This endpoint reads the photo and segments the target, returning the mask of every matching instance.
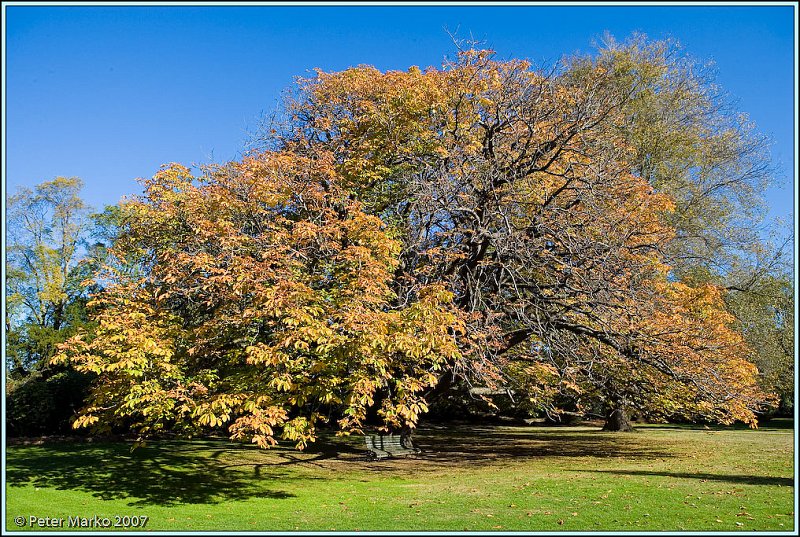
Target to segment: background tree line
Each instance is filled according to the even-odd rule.
[[[438,69],[381,72],[368,66],[301,79],[282,116],[268,125],[243,160],[208,168],[197,178],[181,165],[169,165],[144,183],[144,194],[89,218],[77,179],[58,178],[9,199],[7,297],[9,430],[19,435],[63,430],[81,407],[77,426],[133,429],[145,436],[167,430],[192,434],[215,428],[268,447],[279,436],[305,446],[323,423],[351,433],[372,425],[391,430],[412,428],[427,411],[500,405],[496,393],[510,394],[516,412],[550,416],[601,413],[612,429],[626,429],[631,408],[644,418],[755,423],[756,416],[778,406],[787,411],[793,402],[793,295],[790,240],[765,239],[764,192],[773,176],[766,141],[713,83],[712,73],[672,44],[635,37],[622,45],[610,40],[593,56],[572,57],[548,71],[466,46]]]

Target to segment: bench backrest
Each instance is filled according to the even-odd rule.
[[[389,434],[387,435],[371,434],[373,435],[365,435],[366,444],[368,449],[378,452],[385,452],[391,455],[401,455],[414,453],[415,451],[404,446],[402,444],[400,435]]]

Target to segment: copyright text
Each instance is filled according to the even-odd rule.
[[[149,520],[148,516],[139,515],[131,516],[121,516],[117,515],[109,517],[105,517],[96,515],[90,517],[82,516],[54,517],[40,517],[31,515],[27,517],[23,516],[18,516],[14,518],[14,523],[19,527],[44,528],[144,528]]]

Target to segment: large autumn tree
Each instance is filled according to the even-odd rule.
[[[541,72],[522,61],[497,61],[491,52],[469,49],[439,70],[382,73],[365,66],[338,73],[322,73],[302,83],[300,95],[292,104],[284,144],[297,152],[312,153],[322,146],[334,154],[351,189],[371,210],[400,229],[405,244],[396,284],[401,290],[420,281],[446,281],[469,329],[461,358],[452,371],[459,378],[493,387],[502,386],[536,394],[535,402],[547,407],[545,393],[590,391],[603,399],[610,411],[633,404],[657,414],[682,411],[696,417],[710,400],[728,402],[730,394],[742,394],[732,416],[751,422],[762,395],[752,388],[755,372],[747,360],[749,351],[731,329],[718,288],[689,289],[676,283],[675,248],[688,242],[676,224],[679,198],[644,175],[640,166],[640,152],[629,136],[633,107],[652,81],[636,62],[568,60],[561,70]],[[658,311],[676,312],[671,321],[684,321],[666,330],[655,321]],[[704,295],[706,314],[693,316],[691,302]],[[739,374],[720,378],[717,369],[720,359]],[[691,354],[693,366],[683,368],[676,363]],[[685,389],[665,391],[662,384],[676,382]],[[727,323],[709,323],[716,310]],[[667,406],[668,392],[680,399]]]
[[[437,69],[382,72],[367,66],[305,78],[287,104],[285,122],[273,126],[261,151],[195,178],[181,166],[168,166],[146,184],[145,195],[124,205],[125,222],[118,249],[146,260],[141,277],[131,278],[114,271],[100,276],[114,283],[94,301],[100,326],[93,340],[75,337],[59,357],[100,376],[92,403],[76,425],[129,422],[144,434],[154,430],[226,426],[233,438],[249,438],[266,447],[278,433],[302,446],[314,438],[316,422],[334,419],[343,431],[360,431],[372,414],[386,430],[413,426],[427,407],[427,395],[463,384],[512,389],[538,408],[551,411],[558,396],[599,398],[615,411],[634,405],[653,414],[755,423],[755,413],[767,398],[758,387],[749,349],[724,309],[724,291],[713,283],[691,286],[679,281],[668,262],[678,230],[669,217],[677,208],[674,194],[656,189],[636,165],[637,148],[626,136],[628,108],[638,86],[630,69],[572,63],[546,73],[523,61],[500,61],[489,51],[466,49]]]
[[[76,336],[59,358],[100,376],[89,405],[77,423],[106,428],[116,424],[131,426],[143,435],[168,429],[190,433],[199,428],[226,426],[233,438],[249,438],[263,447],[274,444],[277,433],[301,447],[314,440],[316,424],[334,419],[344,431],[361,430],[370,409],[378,402],[377,416],[386,428],[397,430],[413,425],[427,409],[421,392],[436,383],[440,372],[458,353],[452,336],[459,322],[448,307],[452,297],[440,283],[421,286],[413,300],[398,304],[390,286],[400,246],[380,219],[364,212],[362,205],[343,190],[331,157],[310,159],[290,153],[274,152],[216,169],[196,179],[181,165],[167,166],[145,185],[145,194],[122,205],[122,225],[116,251],[119,257],[97,276],[108,286],[92,303],[98,325],[91,338]],[[146,270],[121,270],[132,259]]]

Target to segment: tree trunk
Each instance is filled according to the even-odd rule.
[[[60,330],[62,323],[64,314],[65,302],[60,302],[54,305],[53,322],[53,327],[56,331]]]
[[[624,408],[625,407],[617,407],[610,411],[607,416],[605,424],[603,428],[604,431],[633,431],[634,429]]]

